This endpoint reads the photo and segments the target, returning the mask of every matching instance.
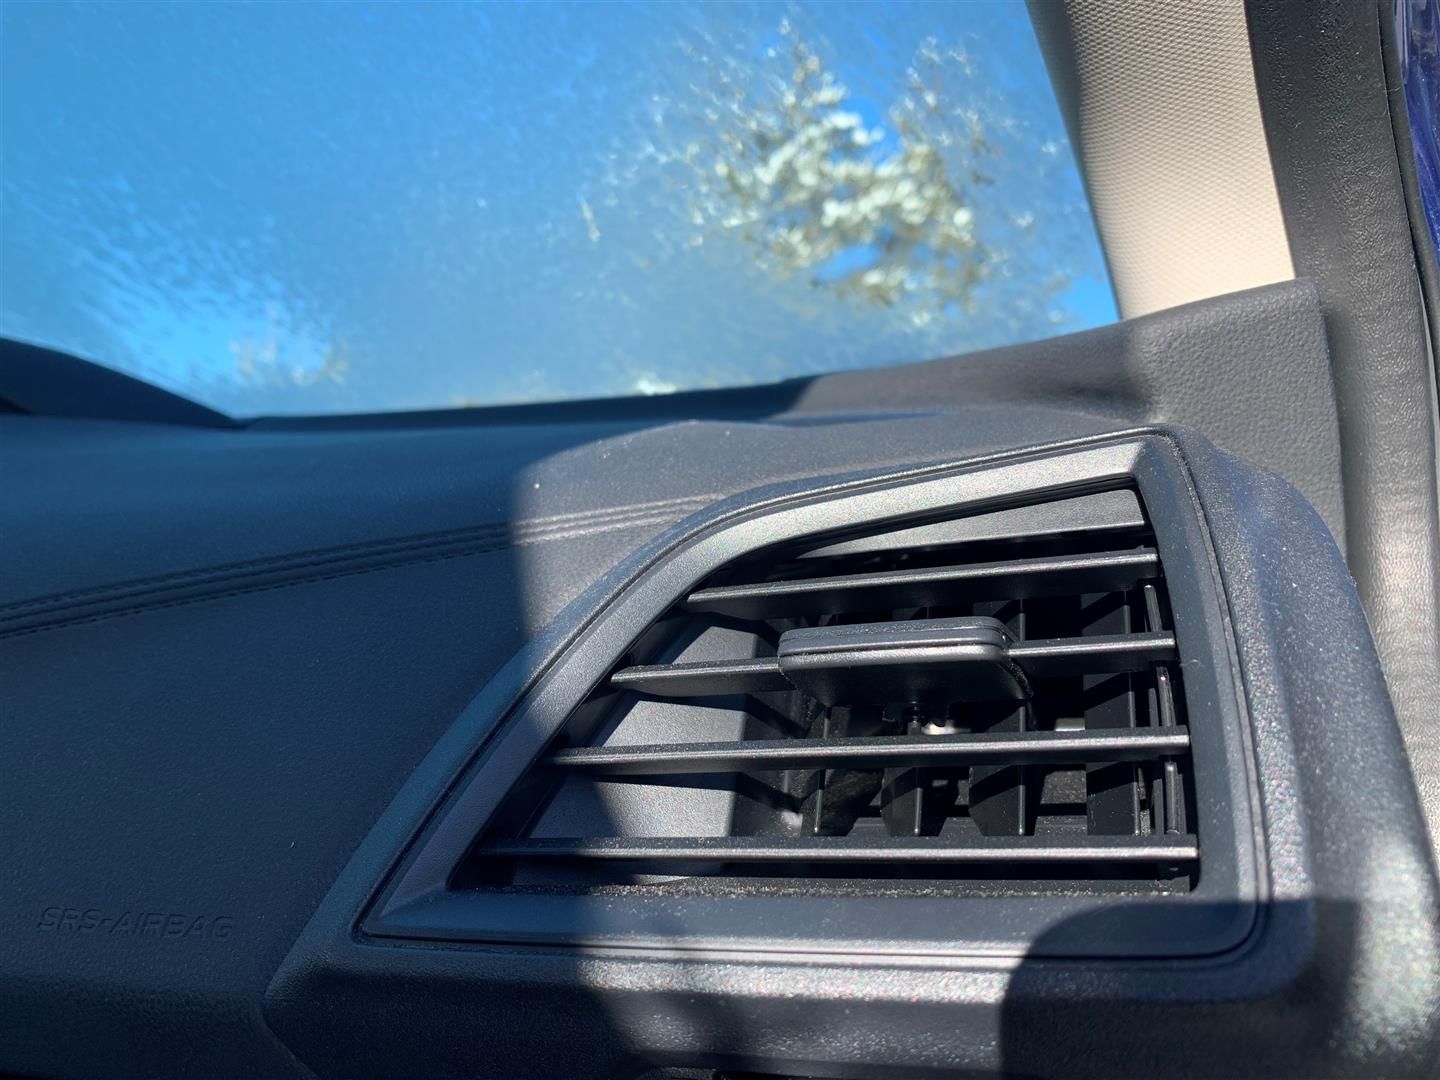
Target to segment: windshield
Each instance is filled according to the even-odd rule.
[[[2,5],[0,333],[71,351],[236,414],[355,412],[581,398],[763,383],[799,375],[925,359],[1087,327],[1116,318],[1104,262],[1039,50],[1022,3],[289,4],[11,3]]]

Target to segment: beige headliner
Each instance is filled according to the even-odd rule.
[[[1030,0],[1030,9],[1085,180],[1122,315],[1129,317],[1216,295],[1295,277],[1262,121],[1242,0]]]

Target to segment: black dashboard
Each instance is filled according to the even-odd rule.
[[[0,566],[0,680],[5,704],[0,1068],[33,1076],[668,1076],[1095,1075],[1429,1075],[1437,1064],[1440,915],[1432,851],[1404,740],[1344,555],[1345,499],[1324,324],[1315,292],[1304,282],[1270,287],[1069,337],[984,355],[751,391],[588,406],[219,426],[41,415],[0,417],[7,557]],[[920,646],[1012,699],[986,728],[884,710],[923,700],[912,664]],[[712,783],[666,788],[702,742]],[[803,672],[806,650],[845,657],[818,681]],[[834,674],[864,660],[889,691]],[[819,728],[815,700],[847,725]],[[906,795],[916,776],[947,795]]]

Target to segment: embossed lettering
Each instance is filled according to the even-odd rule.
[[[228,916],[200,915],[178,912],[139,912],[127,911],[107,914],[103,909],[91,908],[83,909],[49,905],[41,910],[35,927],[42,931],[90,935],[94,934],[140,936],[199,942],[228,940],[235,931],[234,919]]]

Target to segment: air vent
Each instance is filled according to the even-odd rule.
[[[507,891],[781,891],[1018,893],[1096,891],[1187,892],[1199,875],[1189,731],[1163,567],[1137,494],[1119,489],[953,519],[927,520],[761,551],[725,566],[685,596],[635,643],[493,815],[451,881],[453,887]]]

